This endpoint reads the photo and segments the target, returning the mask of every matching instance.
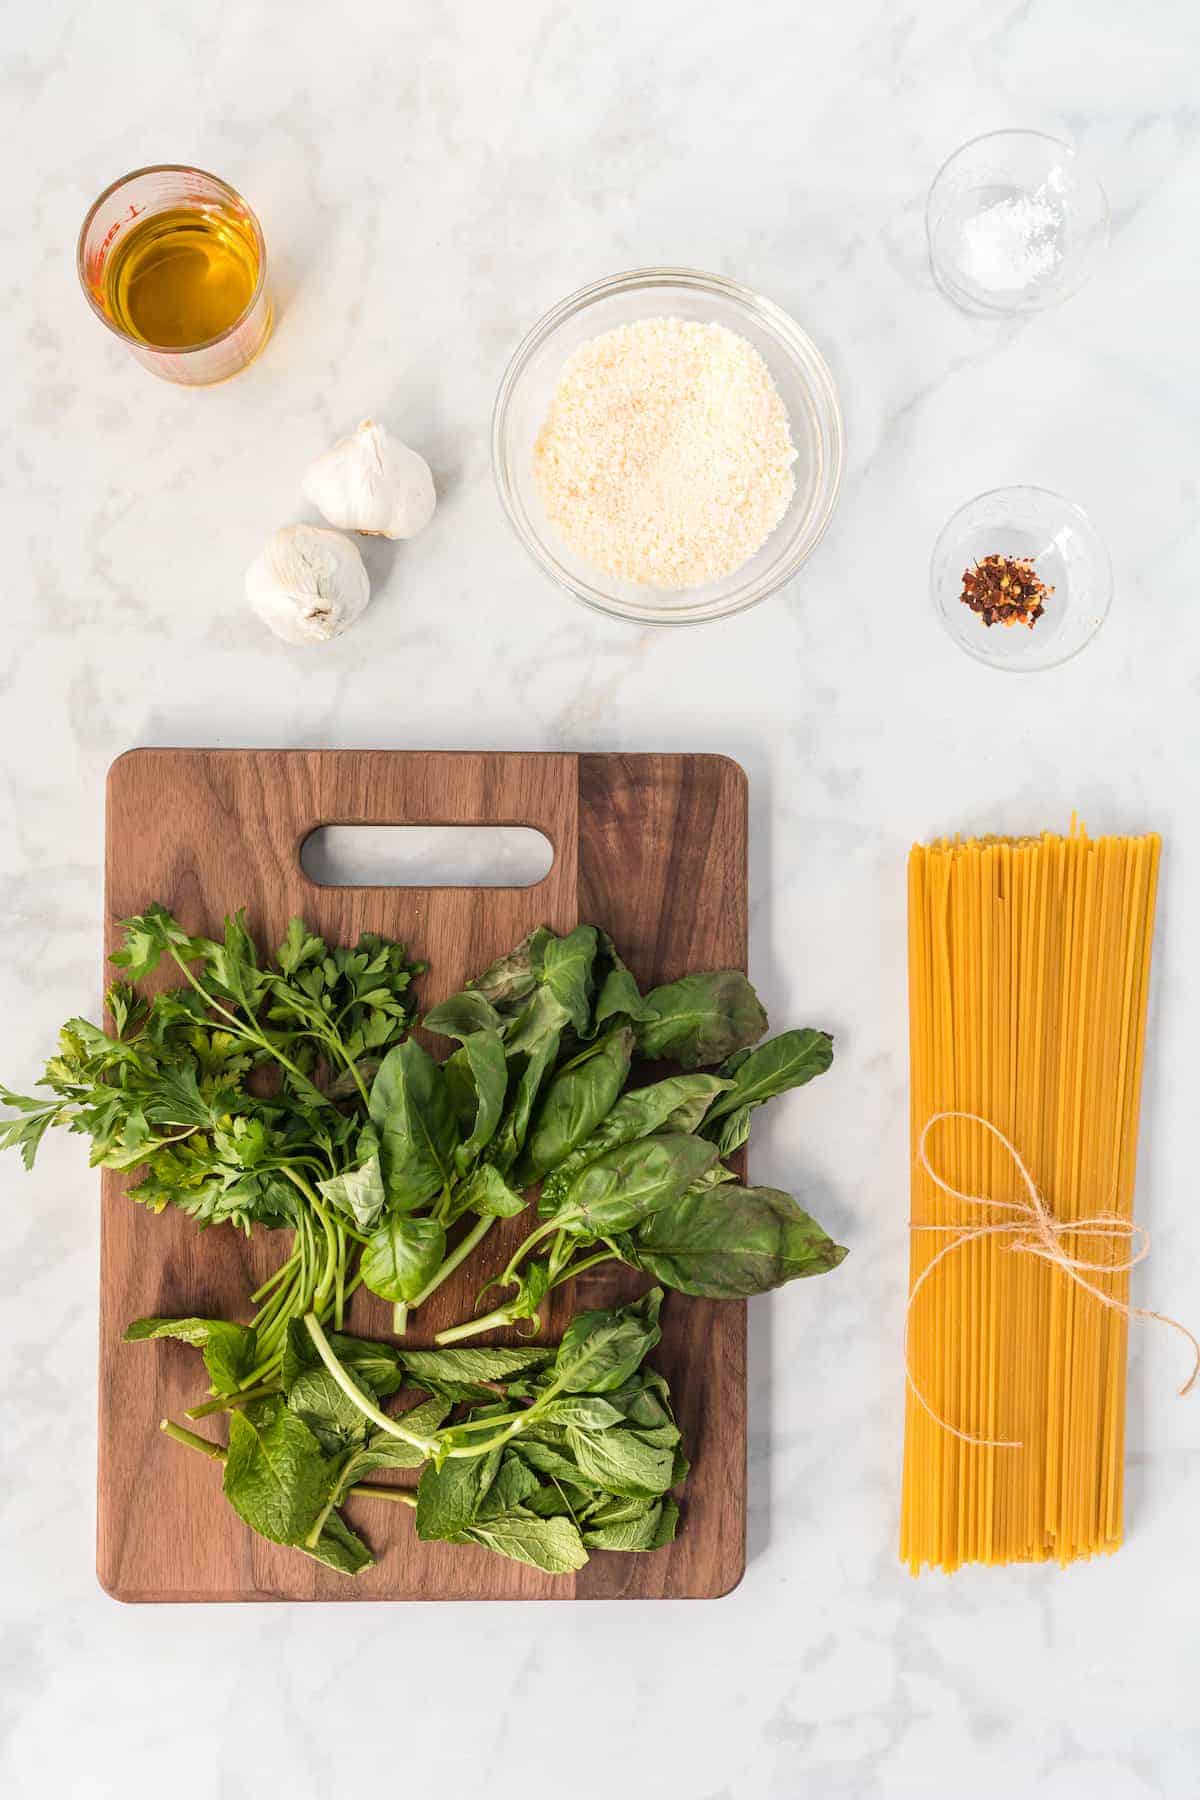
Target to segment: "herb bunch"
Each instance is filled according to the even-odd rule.
[[[365,1542],[347,1523],[340,1509],[353,1496],[411,1505],[419,1539],[476,1545],[556,1575],[581,1569],[593,1548],[648,1552],[673,1540],[680,1513],[670,1492],[688,1473],[664,1378],[643,1361],[659,1339],[660,1289],[653,1289],[633,1306],[578,1314],[557,1348],[411,1351],[323,1330],[314,1313],[290,1324],[279,1395],[232,1403],[227,1447],[166,1420],[162,1428],[174,1439],[224,1464],[224,1494],[243,1520],[267,1540],[291,1546],[343,1573],[356,1575],[375,1561]],[[380,1470],[422,1469],[416,1490],[369,1482]],[[381,1400],[402,1390],[421,1390],[427,1398],[394,1415],[383,1410]],[[133,1326],[127,1336],[155,1336],[149,1321]]]
[[[211,1394],[187,1415],[229,1414],[227,1447],[166,1421],[168,1434],[224,1463],[225,1494],[252,1528],[352,1575],[373,1559],[339,1511],[351,1493],[414,1503],[418,1537],[477,1544],[555,1572],[581,1567],[589,1548],[652,1549],[673,1537],[678,1515],[670,1490],[686,1472],[665,1381],[643,1365],[655,1342],[663,1287],[714,1298],[745,1297],[835,1267],[846,1254],[786,1192],[742,1186],[723,1160],[745,1144],[756,1108],[829,1068],[833,1042],[821,1030],[793,1030],[762,1042],[768,1018],[740,971],[695,972],[643,994],[605,931],[587,924],[561,936],[542,926],[422,1021],[457,1047],[440,1063],[411,1037],[413,963],[402,945],[365,933],[353,949],[331,948],[297,919],[273,959],[260,959],[240,912],[226,920],[223,941],[189,935],[162,906],[124,921],[123,977],[106,996],[112,1031],[70,1019],[41,1081],[50,1099],[1,1091],[0,1147],[17,1147],[30,1167],[46,1131],[59,1125],[91,1137],[93,1164],[139,1173],[131,1197],[156,1211],[175,1205],[199,1223],[291,1229],[293,1251],[254,1295],[251,1322],[198,1318],[137,1320],[127,1339],[178,1338],[202,1351]],[[476,1249],[498,1219],[523,1213],[536,1195],[536,1221],[498,1279],[500,1302],[439,1334],[437,1351],[410,1351],[345,1335],[345,1303],[359,1284],[393,1304],[395,1332]],[[465,1337],[500,1327],[538,1327],[545,1295],[598,1264],[615,1258],[659,1284],[632,1307],[577,1316],[558,1348],[450,1349]],[[422,1468],[415,1497],[368,1481],[379,1469]],[[130,984],[173,966],[182,982],[146,1000]],[[427,1395],[403,1414],[386,1414],[381,1402],[406,1387]],[[651,1063],[671,1070],[645,1082]]]
[[[836,1266],[846,1254],[788,1193],[741,1186],[722,1160],[746,1143],[755,1109],[829,1069],[833,1051],[829,1034],[813,1029],[793,1030],[759,1044],[768,1020],[749,981],[737,970],[690,974],[643,995],[605,932],[585,924],[561,939],[542,927],[458,994],[426,1014],[425,1028],[456,1038],[462,1047],[442,1065],[422,1065],[427,1142],[439,1140],[443,1166],[461,1154],[461,1132],[470,1121],[472,1168],[447,1188],[446,1213],[453,1218],[486,1194],[488,1209],[408,1300],[419,1305],[486,1234],[495,1216],[521,1211],[531,1190],[537,1190],[539,1221],[493,1285],[509,1291],[501,1304],[437,1335],[444,1346],[488,1329],[538,1323],[546,1294],[603,1261],[619,1260],[680,1291],[716,1298],[745,1297]],[[636,1064],[667,1060],[683,1071],[639,1087],[628,1085]],[[483,1067],[495,1068],[494,1107],[473,1077]]]
[[[19,1095],[0,1086],[0,1099],[14,1115],[0,1122],[0,1148],[17,1147],[29,1168],[48,1129],[61,1126],[91,1138],[91,1165],[141,1173],[128,1194],[155,1212],[175,1206],[202,1225],[291,1229],[293,1253],[252,1298],[261,1307],[253,1322],[254,1351],[239,1377],[248,1389],[276,1374],[288,1321],[312,1310],[341,1324],[346,1299],[356,1283],[351,1260],[362,1235],[346,1208],[343,1189],[357,1162],[372,1072],[413,1022],[410,982],[424,966],[409,960],[404,946],[366,933],[353,949],[331,948],[295,918],[273,960],[261,961],[240,912],[226,920],[223,941],[189,935],[165,907],[123,921],[124,944],[112,960],[131,981],[141,981],[165,966],[177,968],[183,983],[146,1000],[122,980],[105,995],[111,1033],[78,1017],[67,1022],[40,1082],[52,1097]]]

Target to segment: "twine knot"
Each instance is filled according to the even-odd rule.
[[[1006,1250],[1034,1256],[1056,1267],[1094,1299],[1128,1319],[1134,1317],[1161,1322],[1183,1335],[1193,1351],[1193,1370],[1177,1392],[1186,1395],[1200,1375],[1200,1341],[1178,1320],[1153,1310],[1130,1305],[1087,1278],[1092,1273],[1111,1275],[1129,1272],[1149,1255],[1150,1239],[1147,1229],[1115,1213],[1100,1213],[1087,1218],[1062,1220],[1055,1216],[1014,1144],[999,1128],[981,1116],[966,1111],[946,1111],[933,1114],[924,1127],[918,1148],[918,1162],[938,1190],[964,1205],[1002,1211],[1011,1215],[1006,1221],[978,1224],[909,1222],[912,1231],[954,1234],[921,1271],[909,1294],[904,1343],[904,1360],[907,1383],[917,1401],[934,1422],[960,1441],[987,1448],[1021,1448],[1019,1441],[987,1439],[961,1430],[938,1413],[922,1391],[912,1370],[910,1348],[913,1306],[922,1287],[943,1259],[974,1241],[993,1235],[1007,1236]],[[1011,1158],[1026,1197],[1007,1202],[961,1192],[941,1177],[928,1156],[927,1145],[931,1132],[939,1123],[959,1119],[979,1126],[991,1134]],[[1063,1240],[1067,1237],[1123,1241],[1128,1253],[1122,1260],[1090,1260],[1068,1252]]]

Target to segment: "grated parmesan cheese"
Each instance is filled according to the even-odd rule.
[[[691,588],[730,574],[750,559],[783,518],[794,492],[795,451],[785,408],[762,356],[746,339],[719,324],[656,316],[623,325],[581,345],[566,361],[534,450],[534,472],[549,521],[571,548],[595,569],[623,580],[670,589]]]

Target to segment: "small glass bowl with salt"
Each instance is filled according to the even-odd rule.
[[[1108,203],[1102,185],[1066,142],[1034,130],[1005,130],[976,138],[956,151],[941,168],[931,187],[925,213],[932,273],[945,294],[962,309],[976,314],[1013,315],[1049,308],[1078,291],[1091,276],[1109,241]]]

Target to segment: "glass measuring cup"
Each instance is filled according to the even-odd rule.
[[[272,310],[266,283],[266,247],[259,222],[234,188],[207,172],[181,165],[156,165],[134,171],[113,183],[96,199],[81,227],[77,257],[79,279],[92,310],[128,347],[139,362],[159,377],[184,385],[211,385],[233,376],[255,359],[271,332]],[[163,312],[140,319],[114,280],[154,223],[177,230],[181,242],[202,246],[206,233],[219,254],[212,267],[235,280],[233,305],[241,307],[225,320],[215,311],[220,328],[196,338],[176,321],[165,325]],[[184,255],[203,256],[203,249],[185,249]],[[209,297],[219,307],[219,295]]]

